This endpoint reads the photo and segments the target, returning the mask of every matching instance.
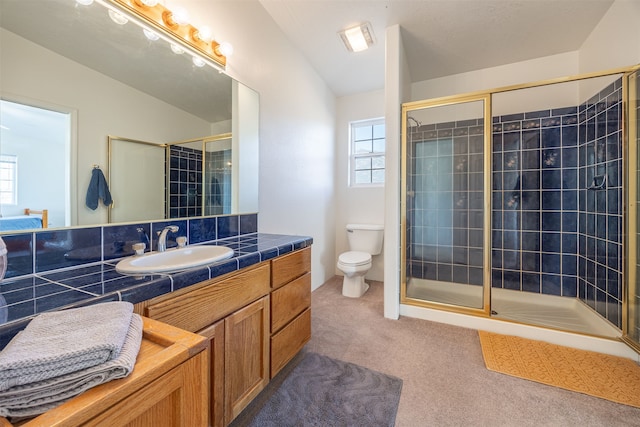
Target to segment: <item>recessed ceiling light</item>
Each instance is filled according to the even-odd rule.
[[[367,22],[363,24],[343,30],[338,33],[349,51],[354,52],[359,52],[368,49],[376,41],[370,23]]]

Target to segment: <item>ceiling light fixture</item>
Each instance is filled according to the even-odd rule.
[[[205,62],[224,71],[226,63],[226,56],[222,51],[232,52],[232,48],[221,48],[220,43],[214,40],[212,32],[209,28],[205,27],[196,28],[188,22],[188,13],[185,8],[177,7],[171,10],[164,6],[162,1],[154,0],[97,0],[106,5],[113,4],[124,10],[128,17],[142,26],[149,25],[152,30],[158,29],[157,34],[171,44],[172,51],[177,53],[184,49],[191,50],[204,57]]]
[[[351,52],[359,52],[367,49],[376,42],[373,31],[369,22],[367,22],[357,26],[348,28],[338,33],[347,48]]]
[[[94,0],[76,0],[77,3],[83,5],[87,6],[92,4]]]

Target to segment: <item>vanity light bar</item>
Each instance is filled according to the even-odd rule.
[[[206,37],[202,37],[198,29],[187,23],[183,23],[179,16],[159,3],[154,4],[146,0],[102,0],[106,3],[109,3],[117,5],[123,8],[128,12],[137,17],[144,23],[152,27],[157,27],[165,31],[173,38],[181,44],[186,45],[205,57],[203,59],[207,60],[223,71],[226,65],[226,57],[220,52],[220,44],[214,40],[210,41],[205,41]]]

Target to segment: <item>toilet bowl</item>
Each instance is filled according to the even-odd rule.
[[[365,276],[372,266],[372,255],[376,255],[381,254],[383,234],[383,225],[357,224],[348,224],[346,228],[349,246],[350,250],[341,254],[338,259],[337,264],[337,268],[344,273],[342,293],[345,297],[359,298],[368,290],[369,286],[365,281]]]
[[[337,266],[344,274],[342,294],[348,297],[357,298],[363,295],[368,290],[369,286],[364,280],[365,275],[372,266],[371,257],[370,253],[355,251],[349,251],[340,255],[338,261]]]

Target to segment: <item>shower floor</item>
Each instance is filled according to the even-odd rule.
[[[491,292],[491,302],[492,318],[513,321],[526,324],[563,330],[610,338],[615,338],[621,336],[621,331],[577,298],[562,297],[494,288]],[[477,308],[482,308],[482,287],[432,281],[420,279],[411,279],[407,287],[407,296],[411,298],[452,305]]]

